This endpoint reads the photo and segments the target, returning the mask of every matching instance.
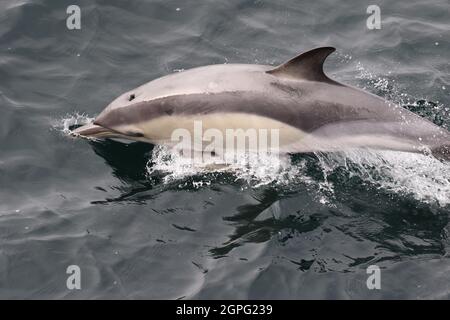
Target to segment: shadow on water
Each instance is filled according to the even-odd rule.
[[[326,219],[320,213],[313,213],[306,215],[302,215],[297,213],[293,214],[288,212],[292,211],[288,209],[285,215],[280,208],[280,201],[283,201],[284,196],[274,188],[266,188],[258,197],[259,203],[253,205],[249,204],[240,206],[236,209],[237,213],[232,216],[224,217],[223,220],[228,223],[232,224],[235,228],[234,232],[229,236],[227,241],[220,246],[210,250],[210,254],[215,258],[221,258],[227,255],[230,251],[247,243],[262,243],[271,240],[274,236],[282,231],[295,232],[299,234],[308,232],[320,227],[322,220]],[[286,241],[289,236],[278,239],[282,242]]]
[[[150,153],[154,147],[153,145],[139,142],[131,143],[123,143],[116,141],[107,139],[103,141],[90,141],[90,144],[96,154],[103,158],[106,162],[113,170],[113,175],[125,182],[129,182],[142,181],[146,179],[146,174],[145,167]]]
[[[150,154],[154,147],[153,145],[139,142],[127,143],[107,139],[102,141],[91,141],[89,142],[95,153],[104,159],[106,163],[111,167],[113,175],[122,181],[123,185],[116,188],[121,193],[120,196],[103,200],[93,201],[92,204],[106,204],[114,202],[129,201],[139,203],[145,203],[146,200],[152,198],[145,193],[153,189],[154,184],[148,178],[146,174],[146,167]]]

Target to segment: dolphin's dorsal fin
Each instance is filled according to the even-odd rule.
[[[275,76],[298,79],[304,79],[314,81],[330,82],[335,83],[335,82],[326,76],[323,70],[323,64],[325,60],[330,54],[336,50],[334,47],[321,47],[303,53],[279,66],[266,72]]]

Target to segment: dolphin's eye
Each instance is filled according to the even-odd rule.
[[[130,95],[128,100],[131,101],[135,99],[135,94],[132,94]]]

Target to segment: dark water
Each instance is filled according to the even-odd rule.
[[[449,224],[450,202],[450,166],[425,156],[393,153],[355,153],[335,155],[295,155],[280,173],[254,168],[229,173],[189,172],[177,161],[167,163],[155,156],[151,145],[75,140],[63,132],[75,121],[77,112],[86,114],[80,120],[95,116],[117,95],[152,79],[180,69],[225,62],[277,64],[305,50],[324,45],[334,45],[339,51],[327,60],[326,71],[337,80],[360,87],[400,103],[444,127],[449,128],[450,52],[450,17],[448,0],[376,1],[381,8],[382,30],[367,30],[366,25],[368,1],[272,1],[155,1],[1,0],[0,11],[0,298],[343,298],[450,298]],[[66,8],[73,3],[81,6],[82,30],[66,29]],[[77,264],[82,272],[81,290],[66,289],[66,267]],[[366,269],[370,264],[381,267],[381,290],[366,289]]]

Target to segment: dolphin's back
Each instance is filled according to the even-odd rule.
[[[262,92],[268,89],[270,82],[265,72],[271,68],[270,66],[245,64],[220,64],[200,67],[178,72],[153,80],[125,93],[120,96],[107,106],[103,114],[115,109],[127,107],[137,103],[145,102],[182,95],[210,94],[226,92],[249,91],[258,92]]]

